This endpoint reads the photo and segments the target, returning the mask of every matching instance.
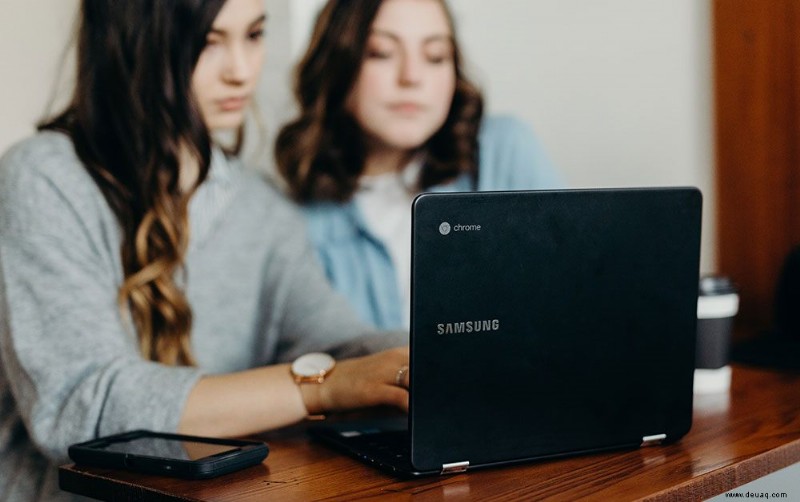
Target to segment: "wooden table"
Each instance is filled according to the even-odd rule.
[[[202,500],[225,501],[348,499],[380,497],[390,500],[465,500],[574,499],[589,498],[604,500],[698,500],[726,492],[760,477],[800,461],[800,373],[781,373],[734,366],[731,395],[697,396],[695,400],[693,429],[680,442],[670,445],[478,471],[458,475],[410,480],[396,479],[310,441],[297,428],[268,435],[271,451],[264,464],[213,480],[187,481],[106,469],[66,466],[60,467],[60,485],[64,490],[107,500]]]

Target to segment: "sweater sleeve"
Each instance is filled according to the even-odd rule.
[[[488,117],[482,125],[479,137],[480,159],[479,190],[512,190],[561,188],[565,185],[562,176],[552,163],[541,144],[530,127],[518,119],[511,117]]]
[[[279,340],[276,357],[280,361],[290,361],[302,354],[315,351],[326,351],[337,357],[351,357],[408,344],[408,333],[403,331],[391,332],[379,331],[360,322],[346,298],[332,289],[308,240],[304,219],[298,212],[290,208],[280,213],[274,212],[273,229],[281,234],[273,257],[267,265],[265,278],[269,301],[268,309],[281,314],[273,325],[274,334]]]
[[[134,333],[126,327],[116,303],[118,280],[101,248],[97,245],[74,202],[87,195],[86,185],[72,186],[69,177],[57,180],[37,169],[35,155],[17,155],[7,155],[0,164],[0,354],[3,371],[13,394],[16,408],[32,441],[42,453],[55,462],[64,461],[70,444],[103,435],[139,428],[167,431],[176,431],[188,393],[201,375],[197,369],[171,367],[147,361],[140,357]]]

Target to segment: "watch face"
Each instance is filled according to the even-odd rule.
[[[329,371],[334,366],[335,361],[330,355],[322,353],[310,353],[300,357],[293,362],[291,369],[294,374],[305,377],[311,377],[323,375]]]

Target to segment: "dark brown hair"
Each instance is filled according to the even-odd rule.
[[[282,128],[276,140],[276,160],[278,170],[287,183],[293,197],[302,202],[321,200],[347,201],[352,197],[364,168],[365,157],[364,134],[354,118],[345,109],[346,100],[358,77],[365,53],[365,45],[382,0],[329,0],[317,19],[308,50],[296,69],[294,93],[300,108],[300,116]],[[420,174],[419,189],[423,190],[463,173],[469,173],[477,180],[477,137],[483,106],[482,96],[476,87],[466,78],[450,12],[445,2],[440,0],[448,18],[453,36],[453,53],[456,76],[456,87],[450,110],[444,124],[422,147],[426,153],[426,161]]]
[[[129,312],[136,328],[141,351],[145,358],[171,365],[194,365],[190,342],[192,312],[184,292],[174,279],[177,273],[182,272],[188,239],[188,199],[207,175],[211,156],[211,139],[191,90],[191,78],[213,22],[226,0],[82,0],[77,57],[77,80],[71,101],[63,112],[39,125],[39,130],[59,130],[69,135],[82,162],[97,184],[120,224],[122,232],[121,254],[124,276],[118,295],[119,308]],[[181,151],[188,151],[199,164],[199,176],[192,190],[185,192],[178,186]]]

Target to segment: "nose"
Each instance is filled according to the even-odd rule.
[[[246,49],[242,44],[234,44],[229,48],[226,60],[223,76],[228,83],[237,84],[242,84],[248,81],[252,76],[252,70]]]
[[[412,54],[407,53],[401,58],[399,76],[399,82],[401,86],[410,87],[418,85],[421,81],[422,67],[422,62],[420,58]]]

